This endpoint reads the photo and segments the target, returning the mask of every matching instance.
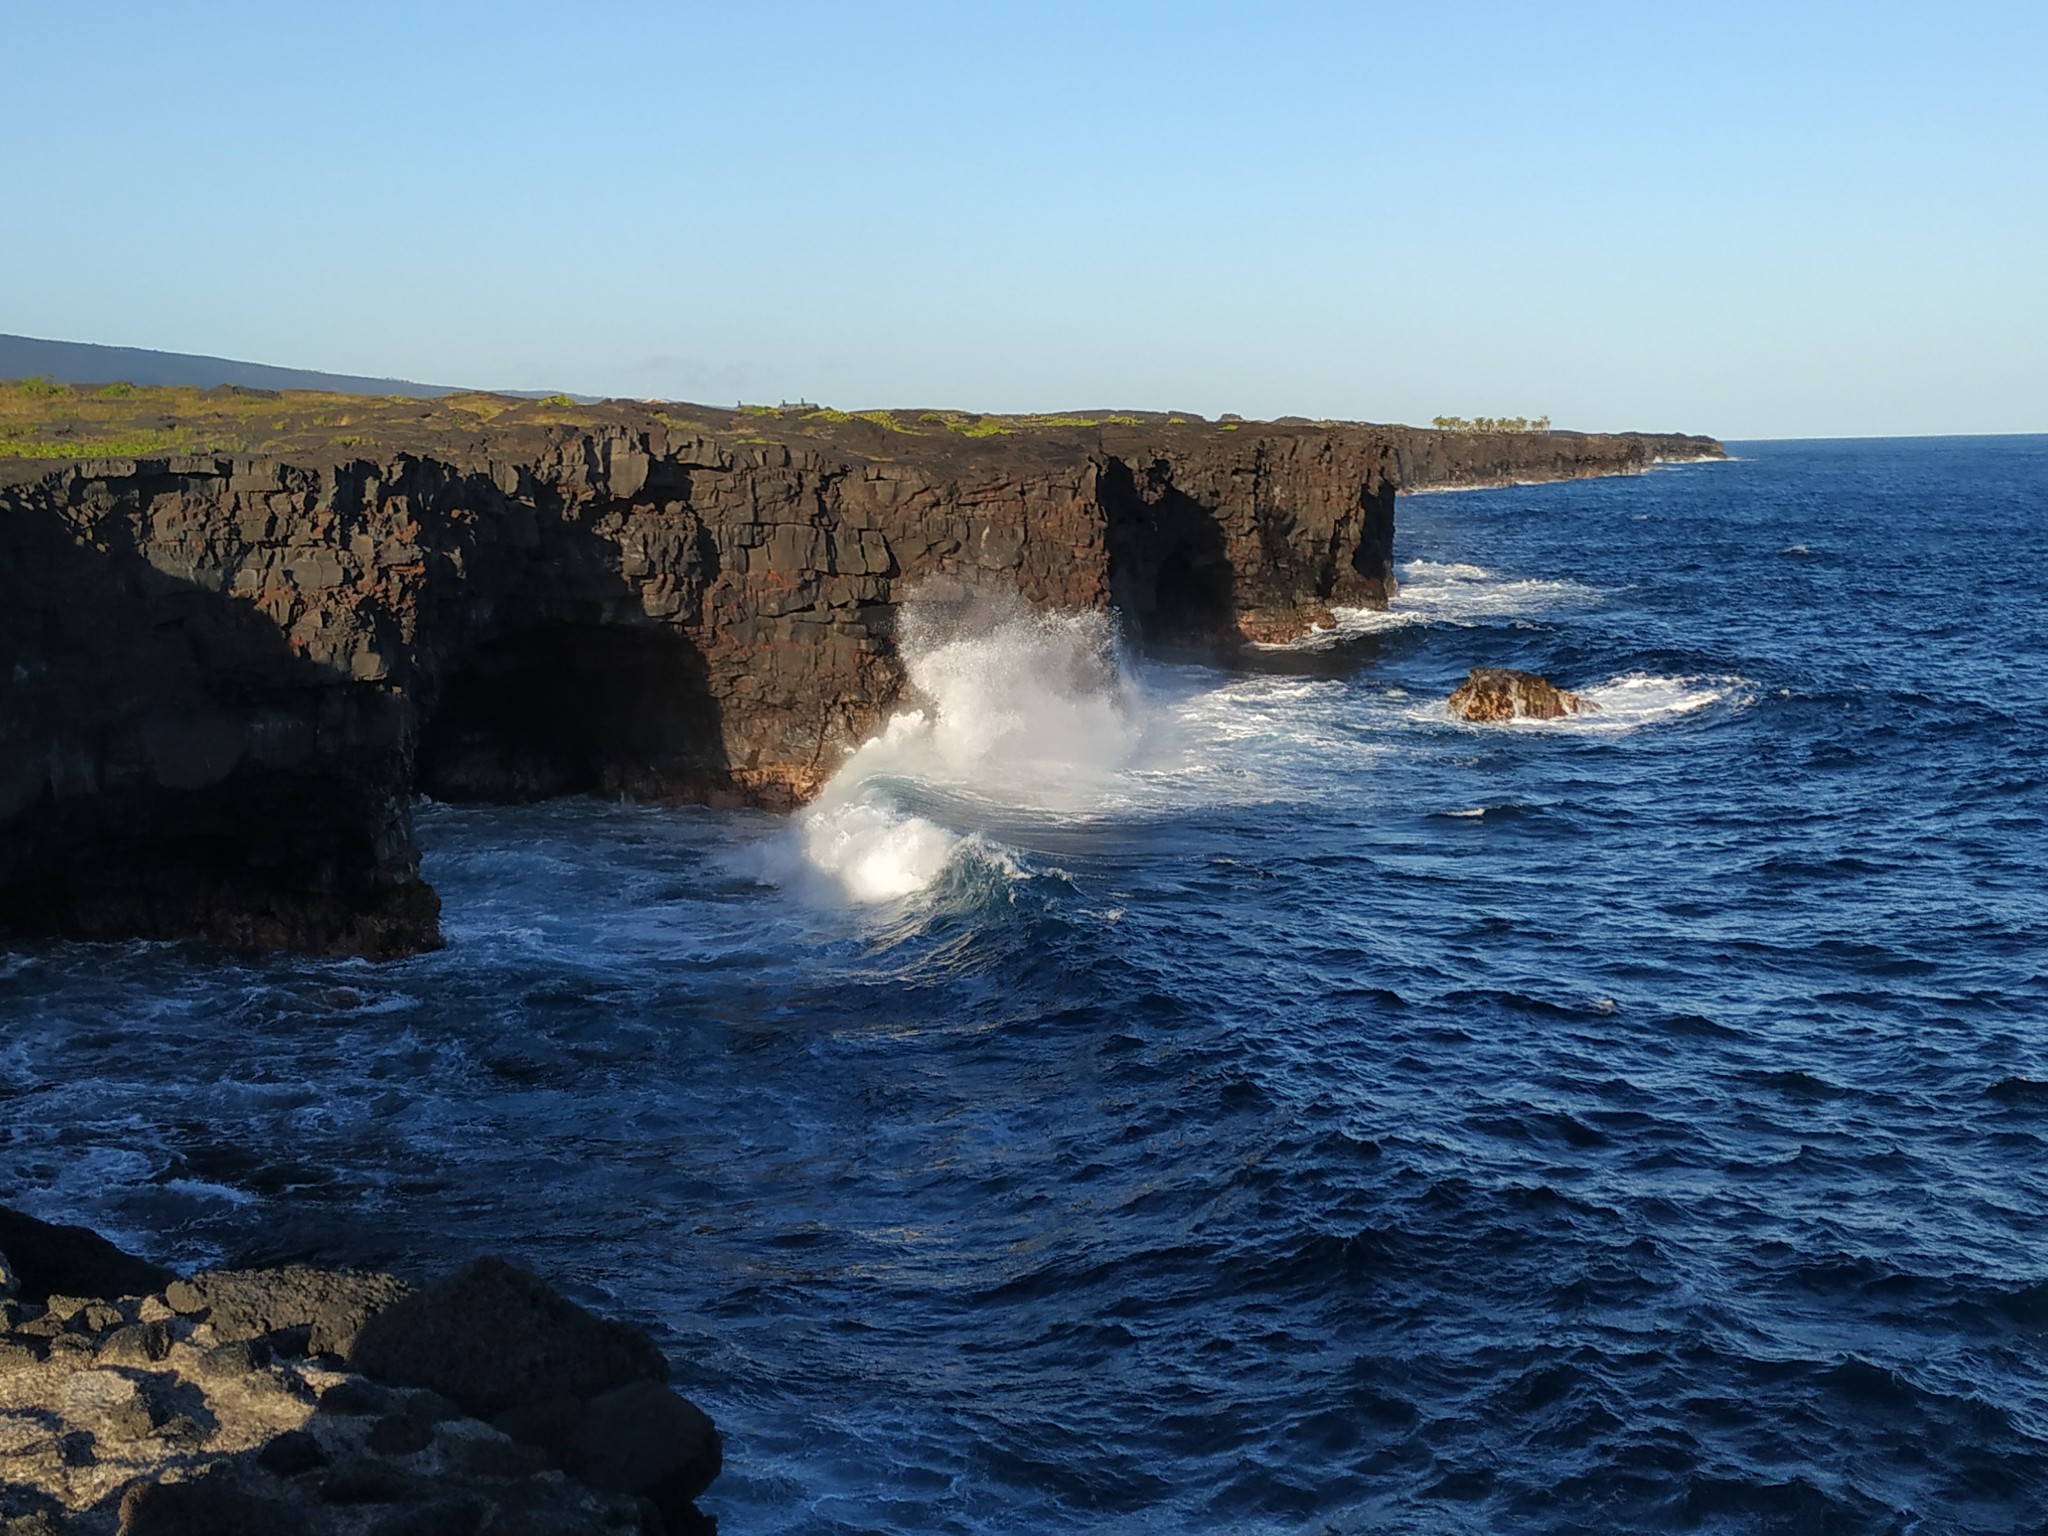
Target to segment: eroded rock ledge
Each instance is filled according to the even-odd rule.
[[[1327,423],[1209,423],[1154,416],[980,427],[932,413],[921,427],[831,413],[672,412],[618,404],[566,413],[539,405],[383,402],[352,430],[287,406],[265,451],[0,465],[0,928],[93,937],[202,937],[240,946],[396,956],[438,943],[438,898],[420,879],[411,798],[526,800],[574,792],[786,808],[806,799],[894,705],[905,679],[892,642],[897,605],[912,591],[957,596],[993,584],[1044,607],[1115,608],[1143,640],[1181,645],[1292,638],[1340,606],[1382,606],[1391,594],[1394,493],[1405,486],[1636,472],[1657,458],[1717,456],[1710,440],[1550,433],[1502,438]]]
[[[715,1536],[716,1523],[694,1503],[721,1471],[723,1446],[711,1418],[667,1385],[668,1361],[644,1332],[585,1312],[529,1273],[486,1258],[420,1290],[390,1275],[296,1267],[172,1278],[80,1228],[55,1227],[0,1208],[0,1231],[26,1258],[0,1253],[0,1530],[38,1536]]]

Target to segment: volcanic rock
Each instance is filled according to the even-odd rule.
[[[268,1441],[257,1454],[257,1464],[263,1469],[281,1478],[289,1478],[327,1465],[327,1455],[314,1435],[302,1430],[288,1430]]]
[[[118,1536],[296,1536],[306,1528],[302,1515],[287,1503],[254,1495],[233,1486],[228,1480],[208,1477],[186,1482],[139,1484],[129,1489],[120,1502]]]
[[[170,1330],[163,1322],[139,1322],[118,1327],[100,1342],[97,1352],[100,1362],[112,1365],[148,1366],[164,1360],[168,1355],[171,1344]]]
[[[82,1227],[49,1223],[0,1206],[0,1253],[7,1254],[20,1299],[42,1303],[54,1294],[101,1298],[146,1295],[160,1290],[174,1278],[169,1270],[128,1254],[98,1234]]]
[[[667,1364],[643,1333],[596,1318],[512,1266],[485,1260],[429,1291],[409,1293],[389,1277],[308,1270],[208,1274],[172,1285],[173,1297],[118,1302],[61,1292],[0,1336],[0,1527],[109,1536],[217,1536],[458,1536],[469,1532],[701,1534],[715,1527],[690,1501],[717,1473],[721,1448],[709,1418],[655,1381]],[[516,1444],[439,1393],[393,1382],[371,1383],[336,1357],[399,1308],[407,1308],[384,1342],[428,1362],[473,1404],[547,1406],[561,1424],[557,1452]],[[263,1341],[273,1323],[308,1316],[285,1327],[314,1331],[334,1347],[310,1359],[276,1357]],[[217,1328],[256,1336],[219,1340]]]
[[[569,1469],[600,1490],[656,1496],[658,1502],[692,1500],[715,1480],[722,1466],[722,1447],[712,1421],[702,1410],[659,1383],[640,1380],[600,1395],[587,1405],[567,1459]]]
[[[650,1337],[630,1325],[592,1315],[531,1274],[501,1260],[488,1257],[378,1313],[356,1339],[349,1362],[365,1374],[388,1383],[437,1391],[467,1412],[487,1419],[521,1407],[587,1399],[636,1380],[665,1381],[668,1363]]]
[[[179,1313],[204,1317],[222,1343],[261,1339],[302,1327],[311,1329],[307,1343],[312,1353],[347,1357],[367,1320],[410,1293],[411,1287],[391,1275],[288,1267],[274,1270],[209,1272],[170,1284],[165,1299]]]
[[[1471,722],[1496,723],[1519,719],[1553,720],[1599,709],[1597,705],[1570,691],[1559,689],[1537,674],[1511,669],[1475,667],[1447,702],[1451,717]]]

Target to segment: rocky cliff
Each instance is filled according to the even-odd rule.
[[[1385,428],[1394,455],[1396,480],[1404,491],[1446,490],[1640,473],[1655,465],[1725,458],[1725,450],[1716,439],[1697,436],[1635,433],[1599,435],[1558,432],[1498,433]]]
[[[1630,472],[1659,455],[1705,453],[1706,440],[1541,436],[1525,444],[1331,423],[1208,423],[1163,417],[1032,419],[573,406],[478,397],[310,406],[328,398],[242,394],[207,415],[188,398],[116,427],[54,409],[46,443],[0,460],[0,926],[90,936],[207,937],[235,945],[390,956],[436,944],[438,902],[421,878],[408,807],[418,790],[445,799],[521,800],[576,792],[788,808],[808,796],[896,702],[904,677],[892,643],[897,604],[914,591],[942,602],[994,584],[1044,607],[1115,607],[1143,640],[1214,645],[1298,635],[1337,605],[1380,606],[1390,595],[1395,490],[1407,483]]]

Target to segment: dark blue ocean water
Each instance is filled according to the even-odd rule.
[[[805,820],[576,802],[519,810],[423,809],[451,946],[402,965],[232,960],[192,947],[44,946],[0,958],[0,1198],[98,1225],[178,1262],[306,1257],[435,1268],[503,1251],[654,1327],[728,1435],[728,1471],[704,1501],[730,1532],[2016,1532],[2048,1527],[2048,438],[1741,445],[1739,460],[1622,480],[1402,498],[1396,608],[1232,673],[1146,662],[1110,679],[1096,629],[1016,620],[912,638],[930,704],[864,753]],[[1455,726],[1441,702],[1472,664],[1531,666],[1605,706],[1563,725]]]

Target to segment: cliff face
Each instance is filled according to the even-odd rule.
[[[4,464],[0,485],[0,925],[89,936],[208,937],[239,945],[392,956],[437,943],[437,899],[420,878],[408,807],[416,789],[444,799],[518,800],[581,792],[788,808],[810,795],[895,703],[904,679],[892,642],[896,605],[913,590],[944,600],[993,583],[1046,607],[1115,607],[1145,639],[1179,644],[1286,638],[1327,619],[1330,605],[1382,605],[1390,595],[1394,493],[1403,472],[1473,474],[1505,461],[1385,428],[1136,422],[974,437],[838,419],[811,430],[714,412],[702,424],[617,406],[580,425],[503,419],[482,430],[437,406],[385,444],[298,441],[266,455]],[[1610,473],[1628,454],[1582,449],[1535,470]]]
[[[1403,490],[1454,489],[1640,473],[1655,465],[1725,458],[1725,449],[1713,438],[1673,434],[1483,433],[1391,428],[1387,435],[1395,456],[1395,477]]]

